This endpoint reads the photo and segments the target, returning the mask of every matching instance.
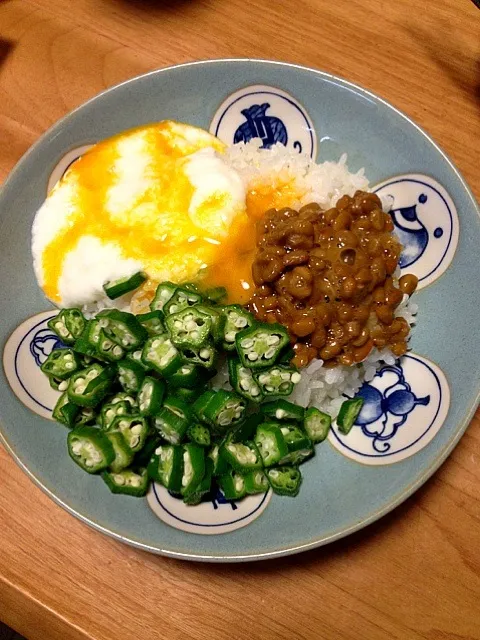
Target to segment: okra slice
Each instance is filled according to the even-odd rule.
[[[215,444],[210,450],[208,454],[208,458],[212,459],[213,467],[213,475],[217,477],[225,474],[229,471],[229,466],[227,462],[224,457],[220,456],[220,444]]]
[[[221,389],[216,391],[203,411],[203,420],[212,426],[213,432],[222,435],[233,425],[243,419],[246,408],[246,401],[235,393]]]
[[[145,377],[145,369],[139,364],[132,360],[125,359],[117,363],[118,369],[118,381],[126,393],[138,393]]]
[[[149,477],[160,484],[173,493],[180,493],[182,487],[183,469],[183,447],[176,445],[161,445],[155,450],[147,469]]]
[[[253,442],[239,443],[234,443],[227,440],[221,445],[219,453],[234,470],[242,474],[258,469],[261,469],[263,465],[262,459],[256,446]]]
[[[108,336],[103,327],[99,332],[99,337],[97,345],[97,354],[103,359],[112,362],[117,362],[121,360],[125,357],[125,350]]]
[[[191,404],[195,402],[198,398],[205,390],[205,386],[201,386],[196,388],[192,388],[174,387],[172,390],[177,396],[185,402]]]
[[[189,426],[187,430],[187,436],[190,441],[194,444],[202,447],[206,447],[210,446],[211,442],[211,438],[209,429],[204,425],[194,423]]]
[[[205,452],[203,448],[193,444],[188,443],[183,446],[183,469],[181,495],[185,497],[195,492],[204,477],[205,471]]]
[[[190,307],[201,302],[202,300],[202,296],[196,292],[184,287],[177,287],[175,291],[163,308],[164,313],[166,317],[171,314],[177,313],[188,307]]]
[[[265,467],[269,467],[279,463],[282,458],[288,454],[288,447],[280,428],[277,424],[271,423],[261,423],[257,429],[254,441],[259,451]]]
[[[280,399],[273,401],[262,404],[261,409],[265,416],[281,421],[286,421],[290,422],[292,421],[303,422],[305,417],[305,409],[300,406],[282,399]]]
[[[102,477],[112,493],[126,495],[136,497],[142,497],[146,495],[149,485],[149,480],[146,468],[126,469],[117,472],[103,472]]]
[[[177,285],[167,281],[168,282],[163,282],[158,285],[154,298],[150,305],[150,309],[153,311],[162,311],[166,303],[171,299],[177,288]]]
[[[283,466],[266,470],[266,474],[270,485],[274,493],[280,495],[293,497],[298,495],[302,479],[301,473],[298,468],[290,466]]]
[[[70,428],[74,428],[76,418],[81,408],[69,401],[68,395],[65,391],[59,398],[52,412],[52,416],[56,421],[61,423]]]
[[[245,480],[243,476],[233,470],[231,470],[223,475],[218,477],[217,482],[224,496],[228,500],[238,500],[243,498],[246,494]]]
[[[96,473],[108,467],[115,460],[115,453],[112,444],[103,432],[97,428],[86,426],[80,426],[72,430],[68,433],[67,440],[68,453],[77,465],[89,473]]]
[[[45,361],[40,368],[43,373],[60,381],[68,379],[74,373],[80,369],[80,361],[78,355],[70,348],[64,349],[55,349],[50,353]]]
[[[116,417],[109,427],[108,431],[120,431],[123,435],[127,443],[127,444],[134,453],[140,451],[143,447],[149,434],[149,426],[145,419],[139,415],[130,415]]]
[[[117,473],[126,468],[131,464],[134,458],[134,454],[130,448],[123,434],[119,431],[114,431],[110,432],[106,432],[106,436],[112,445],[115,453],[115,457],[109,468],[111,472]]]
[[[63,392],[64,391],[68,388],[68,380],[61,380],[52,376],[47,376],[48,378],[49,384],[51,388],[57,391]]]
[[[226,318],[221,308],[216,308],[203,304],[197,304],[192,308],[201,312],[210,318],[211,325],[210,334],[215,344],[222,344],[224,337],[224,331],[226,322]]]
[[[200,347],[195,348],[191,347],[186,347],[181,350],[181,354],[184,362],[200,365],[209,371],[215,368],[217,357],[217,353],[213,344],[209,339]]]
[[[144,446],[140,451],[135,454],[134,461],[135,466],[143,467],[147,467],[151,459],[154,454],[156,449],[162,444],[161,439],[159,435],[150,435],[147,439]]]
[[[73,345],[76,339],[80,337],[86,325],[86,321],[81,311],[75,308],[63,309],[53,318],[47,322],[47,326],[59,337],[64,344]]]
[[[304,423],[303,423],[305,431],[310,439],[314,443],[319,443],[323,441],[327,438],[332,422],[331,417],[327,414],[314,407],[311,407],[306,410],[305,415]]]
[[[301,375],[296,368],[283,365],[274,365],[269,368],[253,374],[265,396],[287,396],[291,394],[295,385],[300,381]]]
[[[94,408],[84,407],[79,407],[79,412],[75,419],[75,426],[86,425],[96,422],[97,416],[96,412]]]
[[[168,384],[174,387],[178,387],[192,389],[199,387],[205,382],[207,375],[206,377],[205,369],[193,363],[185,363],[187,362],[181,364],[179,368],[168,377]]]
[[[202,422],[208,422],[205,416],[205,411],[207,407],[210,402],[216,395],[216,391],[209,389],[207,389],[199,396],[192,406],[192,411],[195,416]]]
[[[122,392],[118,392],[109,399],[109,404],[115,404],[119,402],[126,402],[130,405],[131,409],[137,406],[136,400],[134,396],[124,391],[120,391]]]
[[[241,362],[245,367],[255,369],[268,367],[274,364],[284,347],[289,344],[289,335],[287,329],[281,325],[277,324],[258,323],[238,333],[235,338],[235,346]]]
[[[165,325],[172,342],[177,348],[182,349],[186,348],[197,349],[201,348],[206,342],[210,334],[212,323],[211,317],[201,311],[196,307],[187,307],[181,311],[167,316],[165,320]]]
[[[254,378],[251,369],[243,366],[241,362],[235,358],[229,358],[228,362],[229,376],[231,386],[238,394],[250,401],[257,403],[262,402],[264,395],[258,383]]]
[[[181,443],[185,436],[189,425],[189,421],[187,418],[179,416],[179,415],[167,407],[163,407],[154,418],[154,425],[164,439],[171,444],[177,444]]]
[[[116,372],[114,365],[103,367],[98,364],[93,364],[86,368],[77,372],[70,378],[67,392],[69,400],[73,403],[83,407],[95,407],[103,400],[108,393],[113,383]]]
[[[194,490],[194,491],[184,496],[183,499],[184,503],[190,505],[194,505],[198,504],[209,495],[211,491],[213,471],[213,463],[211,459],[207,457],[205,460],[205,471],[204,476],[199,485]]]
[[[135,362],[138,365],[142,368],[145,372],[149,370],[149,366],[148,368],[143,361],[142,358],[142,349],[138,349],[138,350],[128,352],[125,357],[126,360]]]
[[[337,425],[340,432],[345,435],[348,435],[354,424],[359,414],[365,400],[359,396],[350,400],[344,401],[337,416]]]
[[[112,299],[116,299],[140,287],[147,278],[146,274],[142,272],[138,272],[133,275],[110,281],[106,282],[103,286],[104,291],[108,298]]]
[[[160,411],[166,390],[165,382],[157,379],[150,376],[146,376],[143,381],[139,391],[137,401],[140,415],[145,416],[154,416]]]
[[[164,318],[162,311],[156,310],[148,313],[136,315],[137,319],[140,323],[146,330],[149,336],[161,335],[165,331],[163,322]]]
[[[314,449],[313,444],[304,431],[296,425],[281,424],[280,428],[288,448],[288,454],[279,461],[279,464],[298,465],[310,457],[314,454]]]
[[[265,419],[262,413],[254,413],[249,415],[242,421],[234,426],[228,436],[232,442],[244,442],[253,439],[259,425],[264,422]]]
[[[183,359],[176,347],[172,343],[167,333],[157,336],[153,336],[146,341],[142,352],[142,359],[145,365],[166,377],[171,375],[181,366]]]
[[[98,313],[96,318],[102,325],[106,323],[105,327],[103,327],[110,338],[124,349],[130,351],[138,349],[148,337],[148,333],[133,314],[113,309],[106,309]]]
[[[254,494],[265,493],[269,490],[269,483],[266,475],[264,471],[257,469],[250,472],[244,475],[246,493],[252,495]]]
[[[100,411],[100,425],[104,430],[108,430],[113,422],[116,418],[123,415],[127,415],[131,413],[131,405],[126,401],[123,401],[115,403],[107,403],[103,405]]]
[[[227,291],[225,287],[219,286],[221,287],[215,287],[207,289],[204,294],[207,300],[214,304],[219,304],[225,301],[228,295]]]
[[[235,338],[238,333],[252,326],[255,321],[252,314],[239,305],[228,305],[221,308],[225,317],[224,335],[222,345],[224,350],[229,351],[235,351]]]

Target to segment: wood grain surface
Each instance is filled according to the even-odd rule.
[[[93,531],[63,511],[35,487],[0,447],[0,619],[31,640],[285,639],[368,640],[399,639],[457,640],[480,639],[480,421],[478,414],[457,448],[438,473],[401,507],[368,529],[322,549],[286,559],[234,566],[191,564],[152,556],[124,546]],[[309,65],[340,75],[374,91],[410,115],[433,136],[457,164],[478,197],[480,193],[480,12],[470,0],[319,0],[260,2],[253,0],[0,0],[0,181],[4,179],[28,147],[60,117],[101,90],[140,73],[178,62],[216,57],[265,57]]]

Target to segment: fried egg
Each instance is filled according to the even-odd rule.
[[[171,281],[182,282],[196,279],[200,271],[218,263],[221,258],[222,246],[232,235],[232,229],[243,230],[251,225],[246,212],[246,188],[240,176],[222,157],[225,150],[225,144],[204,130],[170,120],[130,130],[99,143],[74,162],[50,193],[35,217],[32,230],[32,252],[37,280],[47,297],[59,307],[83,306],[101,300],[104,296],[103,286],[106,282],[131,275],[141,270],[148,274],[149,282]]]

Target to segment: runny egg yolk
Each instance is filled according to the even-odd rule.
[[[293,183],[265,184],[245,187],[237,174],[215,156],[215,151],[221,156],[226,147],[221,141],[202,130],[166,120],[158,124],[137,128],[99,143],[72,165],[55,189],[64,189],[68,196],[61,226],[43,249],[41,257],[41,283],[45,293],[52,301],[62,304],[61,285],[66,258],[74,252],[83,238],[89,237],[119,249],[123,258],[137,261],[149,277],[148,286],[163,280],[178,282],[201,280],[205,286],[225,286],[230,302],[246,303],[253,287],[251,268],[255,252],[255,224],[268,209],[293,205],[299,198]]]

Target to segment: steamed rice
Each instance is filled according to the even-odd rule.
[[[280,143],[269,149],[261,149],[261,140],[255,139],[247,143],[232,145],[225,154],[226,162],[238,172],[248,189],[257,188],[267,184],[293,183],[299,196],[298,201],[287,203],[295,209],[315,201],[324,209],[332,208],[343,195],[353,196],[357,190],[369,191],[369,183],[362,168],[355,173],[350,172],[347,165],[347,155],[343,153],[338,162],[328,161],[318,164],[305,155],[290,151]],[[373,379],[377,370],[384,364],[395,364],[396,358],[389,349],[379,350],[375,348],[362,363],[352,366],[338,365],[332,368],[324,368],[322,360],[315,360],[300,372],[303,376],[288,399],[304,407],[314,406],[335,418],[346,396],[352,398],[364,383]],[[117,306],[128,310],[130,296],[114,301],[104,299],[92,305],[88,305],[82,310],[88,315],[92,315],[106,307]],[[417,307],[406,294],[395,315],[406,319],[410,326],[414,324]],[[213,388],[231,389],[228,379],[227,365],[221,367],[217,375],[212,381]],[[385,198],[382,202],[384,211],[390,210],[391,202]],[[394,277],[399,278],[398,269]]]

